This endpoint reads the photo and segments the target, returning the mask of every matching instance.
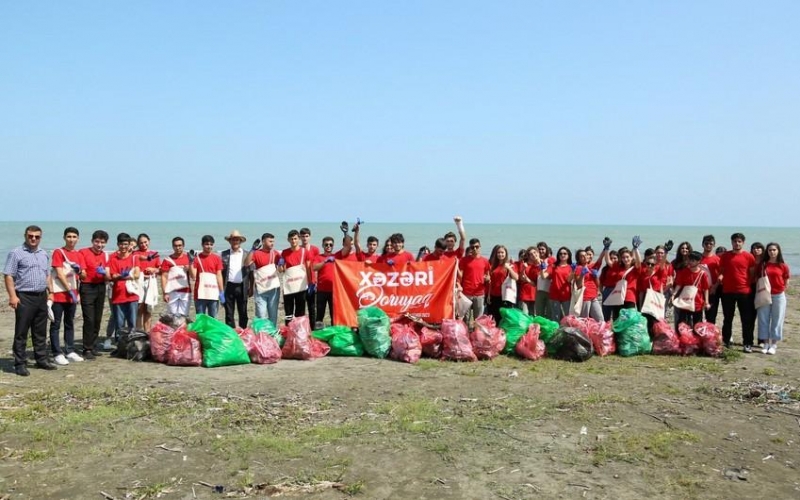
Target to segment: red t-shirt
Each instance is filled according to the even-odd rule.
[[[550,273],[551,284],[549,293],[550,300],[558,302],[566,302],[570,301],[571,295],[571,289],[569,279],[572,270],[570,266],[566,264],[562,265],[553,265],[548,268],[548,272]]]
[[[453,259],[455,258],[460,259],[464,257],[464,250],[462,247],[461,249],[457,248],[455,250],[447,251],[445,251],[442,255],[442,259]]]
[[[502,285],[508,275],[508,270],[502,265],[500,265],[490,271],[490,295],[496,297],[500,297],[502,294]]]
[[[607,278],[609,282],[613,282],[613,286],[623,278],[627,281],[627,287],[624,302],[629,302],[636,303],[637,291],[637,284],[639,272],[635,267],[628,268],[624,268],[621,262],[617,262],[613,266],[607,267]]]
[[[380,254],[376,252],[371,254],[366,253],[359,251],[356,254],[358,261],[365,262],[370,264],[374,264],[378,263],[380,258]]]
[[[435,251],[424,256],[421,260],[424,262],[433,261],[444,260],[447,258],[444,253],[442,254],[436,254]]]
[[[596,278],[591,273],[593,264],[587,265],[588,271],[583,277],[584,294],[583,297],[584,301],[589,301],[598,297],[598,287]],[[575,271],[578,280],[580,277],[584,266],[578,266]]]
[[[323,264],[323,266],[317,270],[317,290],[323,292],[333,292],[334,268],[334,262],[328,262]],[[336,258],[333,254],[327,255],[322,254],[315,257],[314,264],[325,262],[328,257]]]
[[[256,269],[259,269],[270,264],[276,265],[281,257],[280,253],[274,249],[268,252],[262,249],[252,252],[252,261]]]
[[[335,260],[348,261],[359,261],[358,257],[354,249],[351,249],[350,253],[346,256],[343,256],[343,250],[340,250],[334,253]]]
[[[313,259],[321,254],[320,248],[314,245],[308,245],[310,246],[306,247],[306,251],[307,255],[310,255],[310,261],[313,261]]]
[[[710,281],[711,281],[710,285],[716,284],[719,278],[721,262],[720,263],[720,258],[717,254],[713,254],[708,256],[704,256],[701,260],[701,264],[707,268]]]
[[[722,278],[723,293],[728,293],[747,294],[750,292],[749,269],[755,265],[755,258],[751,253],[744,251],[737,253],[731,251],[723,253],[720,259],[720,263]]]
[[[408,263],[415,262],[415,258],[410,252],[403,250],[399,254],[391,252],[381,255],[378,261],[380,263],[387,263],[388,260],[393,260],[395,266],[402,265]]]
[[[129,269],[132,277],[134,273],[133,269],[138,265],[132,254],[124,258],[120,258],[119,254],[116,252],[109,257],[109,270],[111,275],[120,274],[123,269]],[[133,302],[138,302],[139,296],[128,292],[126,286],[127,280],[118,280],[113,283],[111,298],[112,304],[119,304]]]
[[[65,256],[68,261],[74,264],[79,264],[82,270],[85,266],[82,256],[79,250],[68,250],[65,248],[54,250],[52,257],[52,268],[56,269],[62,267],[65,261]],[[72,300],[68,292],[53,293],[53,302],[58,303],[72,303]],[[76,277],[76,284],[79,277],[78,273],[75,273]],[[54,276],[54,280],[59,279]]]
[[[313,262],[315,256],[308,250],[304,250],[301,246],[297,250],[293,250],[289,247],[281,252],[281,257],[284,259],[286,268],[294,267],[300,265],[308,265],[309,262]]]
[[[784,263],[780,264],[767,262],[765,265],[766,267],[766,273],[771,289],[770,294],[775,295],[782,293],[786,290],[786,284],[790,277],[790,268]]]
[[[190,264],[188,254],[183,253],[178,257],[171,256],[169,257],[174,263],[174,265],[181,266],[187,266]],[[164,275],[168,274],[170,269],[173,267],[173,263],[168,260],[169,259],[164,259],[160,265],[160,270]],[[191,290],[188,288],[180,289],[174,291],[178,292],[188,292]]]
[[[91,246],[87,248],[84,248],[79,251],[82,257],[84,269],[86,273],[86,279],[82,282],[93,284],[101,284],[105,283],[105,277],[96,273],[98,266],[105,268],[108,267],[109,258],[105,252],[95,253]]]
[[[215,275],[217,272],[221,272],[223,268],[223,263],[221,257],[217,254],[213,252],[207,255],[201,253],[196,256],[192,265],[198,274],[197,279],[195,279],[194,288],[194,299],[197,300],[198,296],[198,290],[200,281],[199,277],[199,273],[204,272],[211,273]]]
[[[652,275],[648,275],[647,270],[640,270],[637,286],[639,292],[646,292],[647,289],[651,289],[663,293],[665,288],[667,279],[665,268],[656,268]]]
[[[708,281],[705,277],[705,271],[701,268],[696,272],[692,272],[691,268],[685,267],[677,271],[675,279],[676,292],[678,287],[681,287],[681,291],[683,286],[697,286],[698,291],[695,297],[695,307],[693,312],[702,311],[705,303],[705,296],[704,292],[709,289]]]
[[[515,268],[521,279],[524,274],[531,282],[526,282],[520,279],[518,281],[519,300],[527,302],[531,302],[535,301],[536,287],[536,279],[538,276],[538,267],[534,265],[529,265],[520,261],[515,264]]]
[[[160,257],[156,256],[157,252],[150,250],[146,251],[135,251],[133,254],[136,260],[137,265],[142,273],[146,275],[153,275],[157,274],[161,264]],[[147,268],[155,268],[156,272],[147,272]],[[147,260],[148,256],[155,256],[151,260]]]
[[[471,255],[459,260],[458,266],[461,271],[461,284],[463,292],[466,296],[477,297],[485,295],[486,289],[486,285],[484,279],[485,275],[490,271],[490,263],[485,257],[479,256],[476,257]]]

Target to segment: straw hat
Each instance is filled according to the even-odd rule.
[[[246,241],[246,237],[241,234],[238,230],[234,229],[227,237],[226,235],[224,240],[229,241],[233,238],[237,238],[241,239],[242,243]]]

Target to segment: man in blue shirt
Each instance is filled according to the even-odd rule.
[[[25,229],[25,240],[23,245],[12,250],[8,255],[4,269],[4,279],[9,299],[9,305],[15,312],[15,330],[13,344],[15,371],[17,375],[28,376],[26,348],[28,331],[31,331],[37,367],[48,370],[55,370],[56,366],[49,361],[47,350],[47,303],[50,293],[48,288],[49,260],[47,253],[39,247],[43,231],[38,226],[32,225]]]

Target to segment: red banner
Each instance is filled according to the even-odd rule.
[[[336,325],[358,326],[357,310],[375,305],[391,316],[412,313],[432,323],[438,323],[445,319],[454,317],[454,288],[456,280],[456,259],[449,259],[444,261],[434,261],[409,263],[403,266],[390,266],[386,264],[370,264],[348,261],[335,261],[335,273],[333,295],[334,321]]]

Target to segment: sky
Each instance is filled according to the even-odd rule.
[[[0,220],[275,221],[334,221],[358,217],[375,222],[447,222],[455,215],[479,223],[799,226],[797,197],[800,174],[800,1],[555,2],[551,1],[175,1],[74,1],[0,2],[0,186]]]

